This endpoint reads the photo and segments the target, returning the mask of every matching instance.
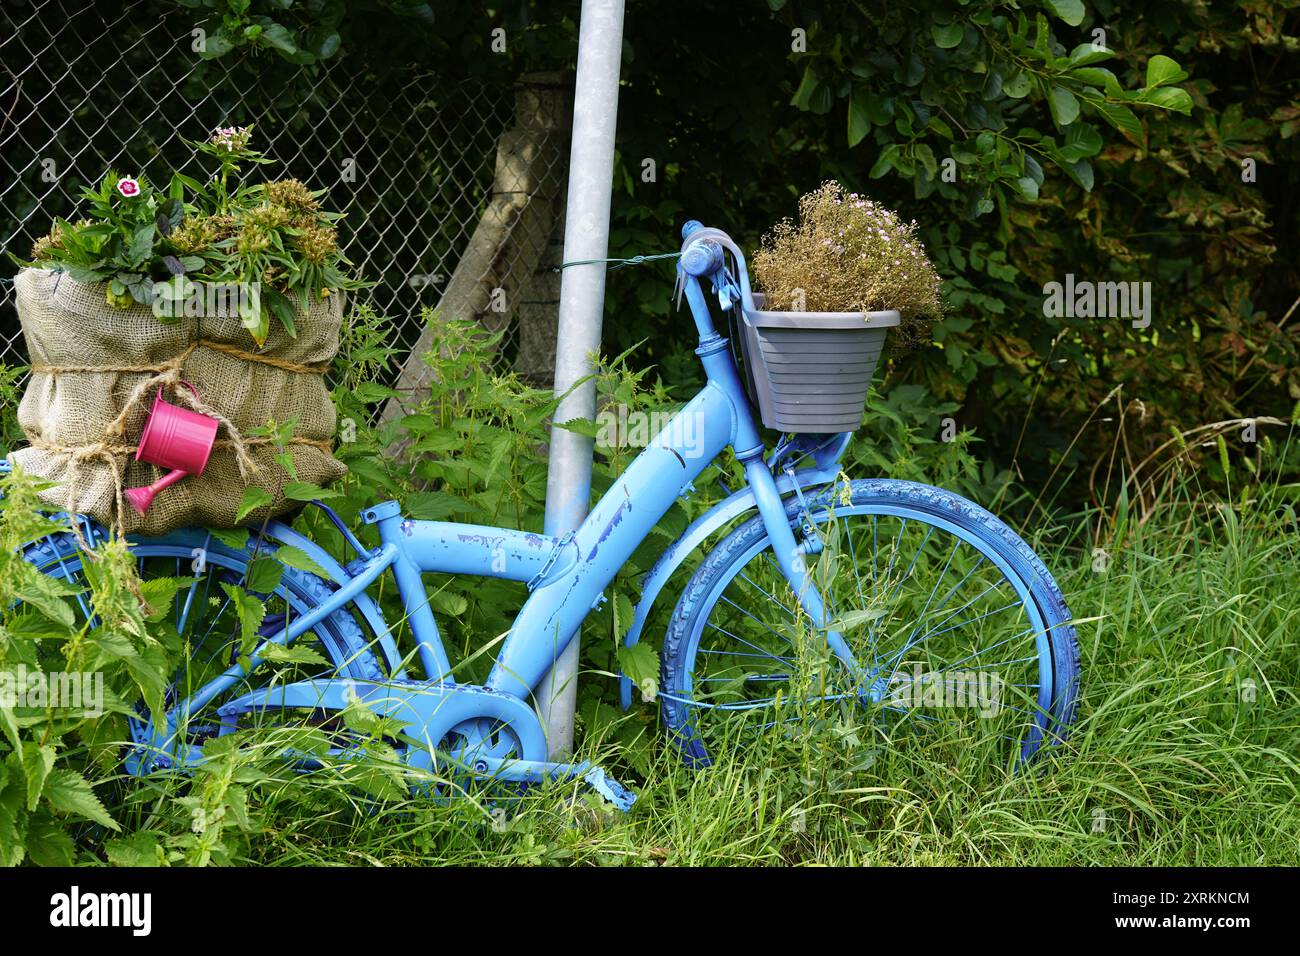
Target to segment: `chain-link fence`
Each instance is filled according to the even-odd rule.
[[[482,319],[503,332],[502,363],[519,361],[520,320],[532,323],[531,348],[545,350],[553,312],[548,274],[557,239],[567,128],[564,87],[557,77],[467,81],[440,77],[430,64],[377,64],[341,54],[312,67],[297,68],[269,54],[234,53],[204,60],[192,11],[168,0],[5,0],[0,21],[0,243],[21,260],[28,258],[33,240],[48,232],[53,218],[73,216],[84,186],[97,184],[108,169],[166,182],[173,167],[192,175],[205,173],[187,140],[201,139],[216,126],[255,124],[255,144],[278,162],[273,173],[330,189],[329,206],[346,214],[340,231],[346,253],[365,279],[378,283],[364,294],[392,321],[392,342],[404,361],[420,338],[422,309]],[[26,359],[8,278],[0,281],[0,364],[21,365]],[[553,356],[549,355],[520,360],[521,368],[535,372]],[[17,268],[7,256],[0,276],[11,277]]]

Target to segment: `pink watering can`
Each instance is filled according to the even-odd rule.
[[[128,489],[123,493],[134,509],[142,515],[146,513],[156,494],[185,476],[201,474],[209,460],[220,422],[210,417],[165,401],[159,388],[139,443],[136,460],[171,470],[149,486]],[[197,391],[188,383],[183,383],[197,396]]]

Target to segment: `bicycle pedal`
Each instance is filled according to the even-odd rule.
[[[625,813],[629,811],[637,799],[637,795],[604,772],[600,767],[593,767],[584,774],[582,779],[605,799],[619,810]]]

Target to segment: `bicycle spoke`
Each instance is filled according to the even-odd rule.
[[[776,607],[792,620],[795,620],[795,615],[781,604],[776,598],[765,589],[758,585],[746,574],[743,571],[739,576],[747,583],[768,598],[771,602]]]
[[[853,568],[855,579],[860,600],[859,608],[863,610],[867,609],[866,599],[863,590],[862,582],[860,574],[858,570],[856,552],[852,537],[851,527],[849,527],[845,519],[840,519],[844,524],[844,533],[849,545],[850,562]]]

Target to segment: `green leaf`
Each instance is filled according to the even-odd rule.
[[[240,625],[240,648],[241,656],[249,655],[263,641],[257,632],[264,618],[266,609],[264,603],[254,596],[248,594],[241,588],[226,582],[221,582],[221,586],[231,600]]]
[[[958,46],[962,41],[964,34],[963,26],[957,23],[943,25],[931,24],[931,34],[937,46],[944,49],[950,49]]]
[[[247,294],[239,297],[238,308],[242,324],[250,333],[256,343],[259,347],[264,344],[269,334],[269,312],[262,308],[260,295],[257,284],[249,284],[246,289]]]
[[[629,678],[640,691],[642,700],[648,702],[654,700],[657,694],[660,669],[659,656],[652,646],[646,643],[639,642],[631,647],[619,647],[617,651],[617,662],[621,673]]]
[[[1093,43],[1084,43],[1075,47],[1068,57],[1068,61],[1071,66],[1079,67],[1094,63],[1101,62],[1114,56],[1114,52],[1109,49],[1104,48],[1100,50],[1096,49]]]
[[[1106,68],[1098,67],[1082,66],[1069,71],[1070,76],[1094,87],[1100,88],[1108,96],[1116,98],[1124,98],[1125,93],[1112,71]]]
[[[176,594],[180,589],[193,583],[194,577],[157,577],[142,581],[140,585],[140,591],[145,600],[154,611],[147,619],[155,623],[164,619],[169,612]]]
[[[167,235],[179,225],[183,218],[185,209],[183,197],[170,197],[159,204],[159,210],[158,215],[155,219],[155,223],[161,235]]]
[[[286,646],[275,644],[271,644],[263,648],[260,655],[265,661],[276,663],[294,663],[311,665],[328,666],[330,662],[314,648],[305,644],[297,644]]]
[[[90,783],[80,774],[70,770],[58,770],[51,773],[45,789],[45,798],[55,809],[76,815],[100,824],[114,831],[120,831],[120,827],[113,819],[95,793]]]
[[[317,51],[317,55],[322,59],[326,59],[334,55],[340,47],[341,43],[341,36],[337,33],[332,33],[323,39]]]
[[[292,481],[298,481],[298,474],[296,462],[292,449],[286,449],[285,451],[279,452],[274,456],[275,460],[286,472]]]
[[[436,610],[443,614],[454,617],[459,617],[465,613],[469,606],[467,598],[462,594],[444,589],[435,592],[430,595],[430,605]]]
[[[1025,97],[1031,91],[1031,82],[1029,73],[1021,71],[1003,83],[1002,92],[1007,96],[1016,99]]]
[[[1161,88],[1143,91],[1135,96],[1135,101],[1186,114],[1190,113],[1193,103],[1189,94],[1180,88]]]
[[[1037,160],[1033,155],[1026,153],[1024,156],[1024,172],[1031,178],[1041,187],[1045,178],[1044,172],[1041,166]]]
[[[588,438],[596,438],[600,431],[600,425],[590,419],[579,417],[560,423],[556,423],[555,427],[570,431]]]
[[[126,251],[127,260],[134,264],[142,264],[151,256],[156,227],[152,221],[137,228]]]
[[[1144,132],[1140,121],[1130,108],[1119,104],[1101,103],[1095,103],[1091,105],[1095,112],[1110,125],[1119,131],[1128,139],[1138,145],[1142,145],[1144,141]]]
[[[1084,159],[1076,162],[1062,164],[1062,168],[1072,180],[1087,192],[1091,192],[1094,185],[1094,172],[1091,164],[1088,160]]]
[[[208,528],[206,530],[215,538],[227,547],[235,551],[240,551],[246,548],[250,534],[247,528],[224,529]]]
[[[1070,163],[1097,155],[1101,150],[1103,143],[1100,133],[1092,125],[1085,123],[1074,123],[1066,130],[1061,149],[1061,155]]]
[[[0,728],[11,746],[16,752],[21,746],[18,727],[11,709],[0,703]],[[0,785],[0,791],[4,787]]]
[[[1182,81],[1187,78],[1188,74],[1179,65],[1176,61],[1164,55],[1158,54],[1151,57],[1147,64],[1146,77],[1146,85],[1148,89]]]
[[[890,613],[890,609],[883,607],[876,607],[864,609],[856,609],[848,612],[836,618],[830,622],[828,629],[840,631],[852,631],[880,620]]]
[[[818,78],[810,62],[805,67],[800,83],[789,104],[801,110],[808,111],[811,107],[812,98],[819,84]]]
[[[307,552],[295,546],[282,546],[276,551],[275,556],[280,563],[286,566],[313,574],[326,581],[332,580],[330,573],[324,568]]]
[[[14,590],[14,597],[20,602],[35,610],[52,621],[66,628],[72,628],[75,620],[75,615],[71,606],[62,598],[69,593],[68,586],[47,575],[32,575]]]
[[[870,178],[880,178],[889,172],[894,166],[898,154],[899,148],[896,143],[889,143],[880,153],[868,174]]]
[[[443,492],[417,492],[404,497],[403,502],[405,510],[412,518],[435,521],[443,520],[454,515],[476,510],[475,506],[458,496]]]
[[[231,51],[235,47],[231,40],[219,33],[209,33],[205,38],[199,56],[203,59],[212,59],[223,55]]]
[[[914,146],[912,151],[914,160],[921,165],[930,180],[937,178],[938,172],[938,166],[932,149],[927,143],[919,143]]]
[[[104,845],[105,852],[110,863],[115,866],[126,867],[155,867],[160,865],[163,853],[160,843],[160,835],[157,831],[141,830],[124,836],[108,840]]]
[[[54,748],[27,741],[18,752],[21,766],[25,776],[26,786],[26,807],[29,812],[36,809],[55,761],[56,753]]]
[[[870,132],[872,124],[865,94],[860,91],[856,90],[850,96],[848,111],[848,119],[847,140],[849,148],[855,146]]]
[[[260,487],[253,486],[246,489],[242,497],[240,505],[235,518],[235,522],[241,522],[252,512],[273,502],[274,498],[269,492]]]
[[[94,284],[102,281],[110,274],[103,269],[79,265],[74,263],[63,263],[62,268],[70,277],[76,281],[87,284]]]
[[[921,83],[925,75],[925,63],[915,49],[908,56],[905,62],[895,72],[895,77],[908,86],[915,86]]]
[[[38,866],[47,867],[71,867],[76,861],[76,845],[61,824],[46,811],[32,817],[29,821],[26,842],[27,853],[32,862]]]
[[[131,674],[132,679],[139,688],[151,712],[152,719],[156,722],[164,719],[163,695],[166,688],[166,675],[171,672],[165,649],[159,644],[147,644],[135,655],[123,657],[122,660]]]
[[[290,500],[306,502],[340,497],[343,493],[335,489],[326,489],[309,482],[294,481],[286,484],[283,491],[284,496]]]
[[[621,643],[631,626],[634,615],[634,607],[625,593],[617,592],[611,604],[611,611],[614,630],[614,638],[617,643]]]
[[[247,591],[256,594],[270,594],[279,586],[283,576],[284,568],[280,562],[271,557],[259,557],[253,561],[247,569],[245,585]]]
[[[1053,86],[1049,93],[1049,105],[1052,116],[1058,127],[1063,128],[1074,122],[1078,118],[1080,110],[1078,100],[1072,92],[1060,86]]]
[[[810,110],[815,114],[821,115],[829,112],[833,105],[834,99],[832,87],[828,84],[820,84],[815,90],[810,103]]]
[[[291,31],[279,23],[262,18],[261,23],[263,29],[262,38],[271,46],[283,54],[289,55],[297,52],[298,50],[294,35]]]
[[[291,300],[277,290],[268,287],[264,291],[264,296],[267,304],[271,311],[284,327],[291,338],[296,338],[296,324],[297,312]]]
[[[1047,0],[1047,5],[1055,15],[1071,26],[1078,26],[1083,20],[1085,13],[1085,8],[1082,0]]]

